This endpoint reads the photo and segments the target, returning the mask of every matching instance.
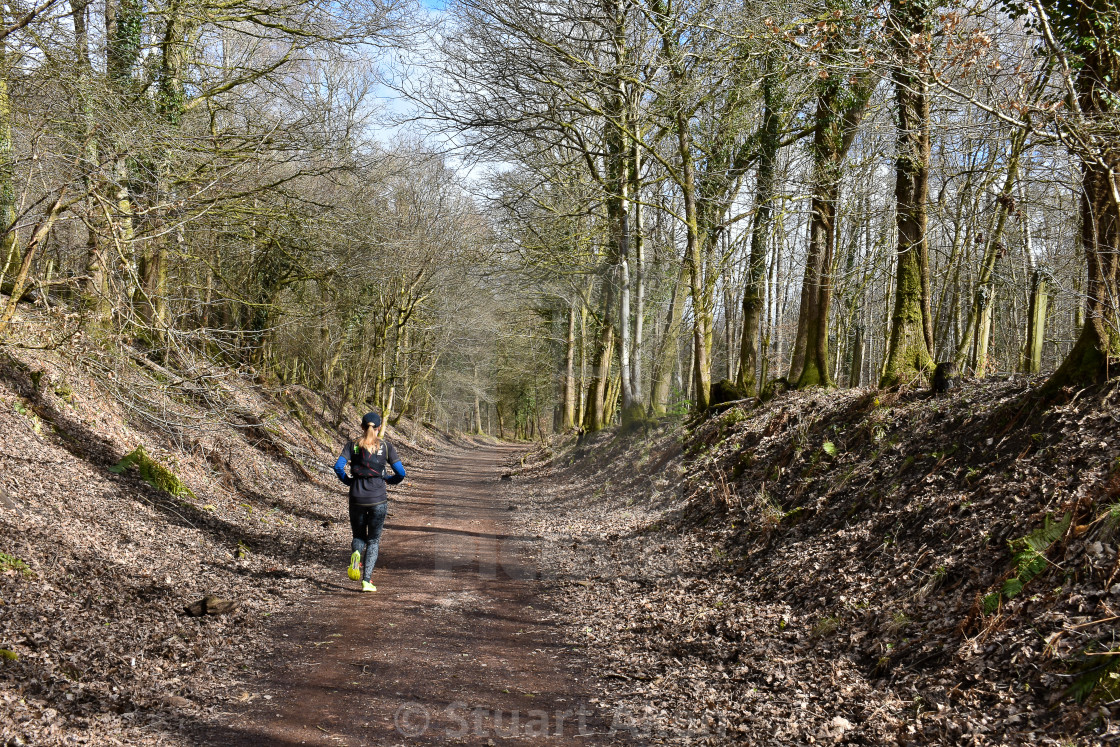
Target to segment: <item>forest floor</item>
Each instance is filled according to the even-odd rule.
[[[609,687],[596,702],[646,744],[885,744],[1066,745],[1120,744],[1120,384],[1068,393],[1047,407],[1036,398],[1040,378],[969,383],[947,396],[865,390],[792,392],[762,406],[744,405],[685,428],[662,424],[642,434],[599,433],[578,444],[539,450],[512,480],[523,534],[542,535],[540,565],[553,571],[551,599]]]
[[[36,339],[23,340],[32,347],[0,349],[0,745],[123,744],[281,744],[526,743],[546,733],[553,744],[599,744],[607,728],[589,699],[599,688],[581,669],[582,658],[556,634],[562,624],[542,602],[534,538],[516,536],[500,477],[526,448],[443,434],[404,420],[388,432],[410,475],[394,489],[373,594],[361,594],[345,574],[350,544],[345,489],[330,471],[338,452],[360,413],[335,407],[306,388],[260,386],[248,372],[229,371],[197,361],[155,361],[137,347],[73,342],[63,352],[35,348]],[[208,595],[230,603],[200,617],[186,609]]]
[[[1069,393],[1045,407],[1036,398],[1038,379],[973,382],[945,397],[864,390],[793,393],[688,424],[667,421],[635,433],[606,432],[530,450],[444,435],[404,420],[390,434],[410,473],[395,490],[373,594],[360,594],[344,574],[349,545],[344,491],[329,468],[358,415],[298,387],[265,387],[240,374],[191,361],[154,361],[137,348],[73,342],[62,352],[24,348],[0,352],[0,745],[110,744],[533,744],[618,744],[1120,744],[1120,385]],[[186,608],[207,594],[234,602],[226,613],[191,617]],[[140,445],[149,459],[125,460]]]

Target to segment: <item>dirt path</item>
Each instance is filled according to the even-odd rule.
[[[536,743],[546,737],[549,744],[616,744],[620,739],[606,735],[610,721],[593,715],[579,655],[563,645],[558,630],[547,621],[533,557],[533,538],[509,536],[509,506],[500,498],[499,477],[518,451],[507,446],[453,452],[415,475],[410,498],[392,502],[373,580],[379,592],[363,594],[345,577],[345,548],[340,548],[336,589],[303,605],[300,612],[278,623],[273,663],[254,693],[246,693],[247,709],[224,728],[210,729],[201,740],[214,745],[312,745],[477,744]]]

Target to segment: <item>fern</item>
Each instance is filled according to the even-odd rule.
[[[997,592],[986,594],[982,601],[983,607],[983,614],[990,615],[996,612],[999,608],[1001,598],[1001,593]]]
[[[1104,528],[1101,539],[1105,541],[1111,540],[1120,524],[1120,502],[1114,502],[1107,505],[1107,510],[1101,517],[1104,521]]]
[[[1001,601],[1011,599],[1020,594],[1028,583],[1046,570],[1049,563],[1045,555],[1055,543],[1059,541],[1068,529],[1072,521],[1072,513],[1067,512],[1059,522],[1054,522],[1049,515],[1045,518],[1043,527],[1034,531],[1023,537],[1009,541],[1009,546],[1013,554],[1013,560],[1016,570],[1015,574],[1004,582],[999,591],[986,595],[983,600],[983,613],[988,616],[998,610]]]
[[[1072,521],[1072,513],[1067,512],[1060,522],[1054,523],[1049,515],[1045,518],[1043,527],[1032,532],[1024,537],[1009,542],[1014,555],[1013,560],[1016,565],[1018,580],[1024,585],[1045,571],[1048,564],[1045,554],[1067,531]]]
[[[1099,686],[1108,700],[1115,700],[1120,693],[1120,651],[1106,651],[1097,653],[1086,650],[1083,665],[1078,671],[1078,676],[1065,692],[1065,695],[1083,703]]]
[[[1012,577],[1004,582],[1000,592],[1005,599],[1010,599],[1019,594],[1024,589],[1024,582],[1018,577]]]

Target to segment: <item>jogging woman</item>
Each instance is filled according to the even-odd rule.
[[[362,580],[362,591],[373,592],[377,589],[370,581],[378,555],[380,538],[387,512],[387,497],[386,484],[398,484],[406,477],[405,469],[393,446],[379,437],[381,418],[377,413],[367,413],[362,420],[363,436],[357,441],[349,441],[333,467],[339,479],[349,486],[349,515],[353,538],[348,575],[351,580]],[[394,474],[387,476],[387,466],[391,466]],[[345,472],[348,462],[350,466],[350,476]]]

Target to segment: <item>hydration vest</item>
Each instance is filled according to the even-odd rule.
[[[375,453],[371,454],[354,442],[351,443],[351,449],[350,470],[353,477],[365,479],[374,478],[380,478],[384,479],[387,463],[385,455],[385,444],[383,440]]]

